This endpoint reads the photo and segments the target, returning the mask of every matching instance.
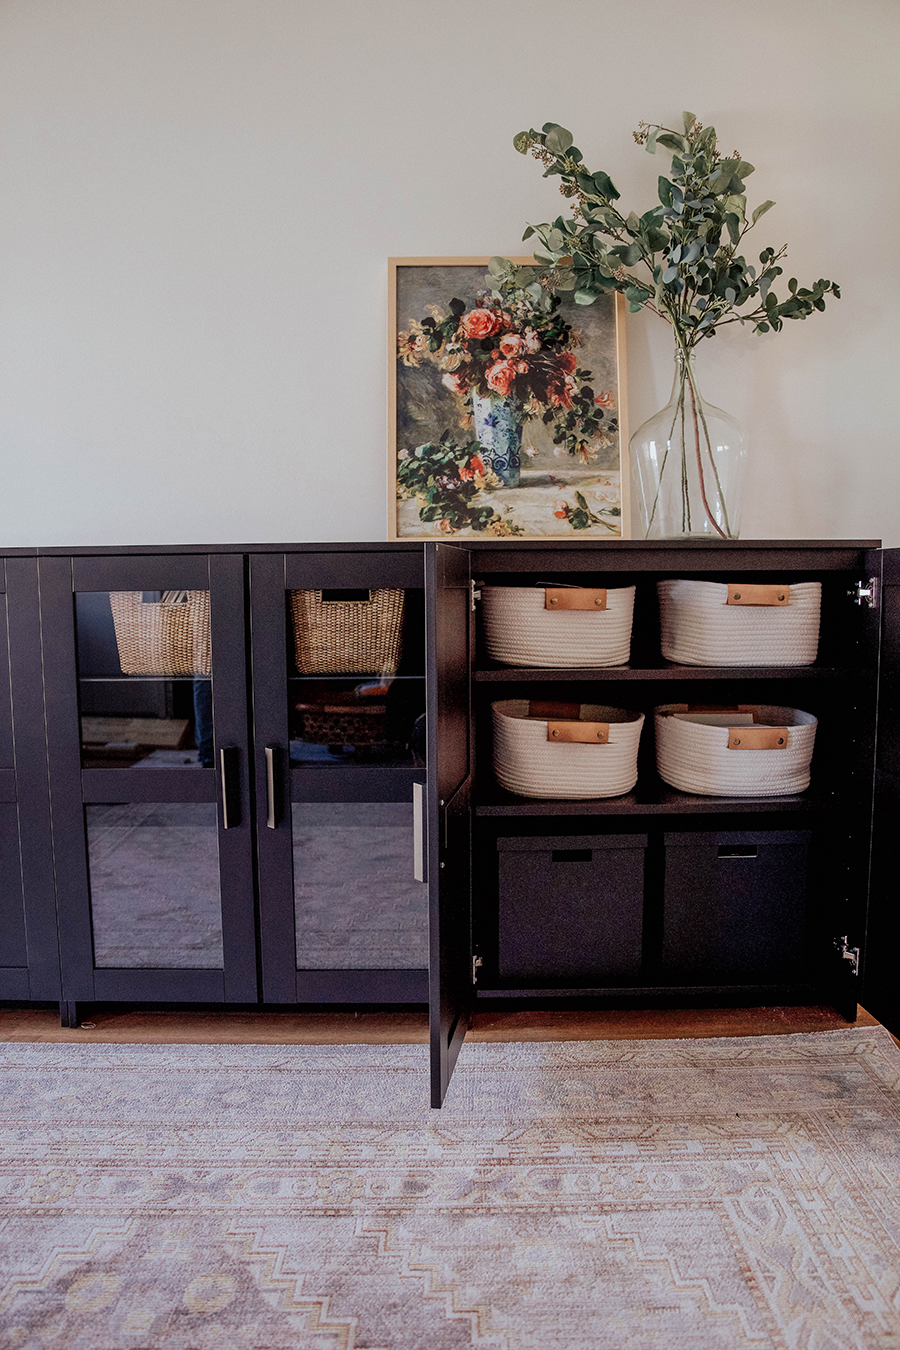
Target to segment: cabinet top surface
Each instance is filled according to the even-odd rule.
[[[486,540],[450,538],[436,542],[485,555],[499,556],[505,553],[534,552],[640,553],[650,555],[668,552],[693,552],[712,555],[733,550],[753,552],[762,550],[783,551],[869,550],[881,548],[881,540],[775,539],[770,540],[666,539],[649,541],[633,539],[596,540]],[[410,552],[423,549],[424,541],[370,542],[189,544],[97,546],[39,546],[31,548],[0,548],[0,557],[105,556],[140,555],[287,553]]]

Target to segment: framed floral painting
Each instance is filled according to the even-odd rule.
[[[623,300],[615,293],[587,306],[576,305],[570,296],[551,297],[537,288],[500,292],[492,286],[488,258],[398,258],[390,260],[389,539],[464,537],[537,539],[625,537],[629,533]],[[532,259],[513,260],[526,267]]]

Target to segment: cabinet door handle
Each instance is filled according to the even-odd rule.
[[[222,792],[222,806],[223,828],[227,830],[240,824],[241,817],[240,804],[240,788],[238,775],[240,747],[232,746],[220,748],[220,765]]]
[[[267,813],[266,823],[268,829],[277,829],[276,808],[276,755],[278,747],[266,745],[265,750],[266,774]]]
[[[413,874],[416,881],[425,882],[427,879],[425,837],[425,789],[422,783],[413,783]]]

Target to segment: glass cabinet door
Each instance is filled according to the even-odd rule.
[[[58,723],[50,761],[54,811],[68,814],[79,827],[58,832],[64,863],[59,922],[69,930],[65,950],[76,953],[64,966],[65,999],[145,998],[252,1001],[257,997],[246,711],[243,559],[234,555],[43,559],[46,637],[53,632],[49,679],[56,687],[49,700]]]
[[[258,782],[257,815],[264,998],[268,1001],[337,1002],[419,1002],[427,998],[428,898],[415,843],[423,822],[413,803],[425,780],[425,697],[423,587],[421,552],[389,550],[252,556],[251,562],[254,704]]]

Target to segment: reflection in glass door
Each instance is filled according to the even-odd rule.
[[[239,555],[187,555],[52,559],[43,561],[55,632],[68,630],[69,648],[60,636],[51,676],[57,686],[49,701],[59,722],[51,763],[55,811],[72,818],[60,834],[62,875],[61,924],[68,927],[67,999],[181,998],[196,1001],[252,1001],[257,997],[252,840],[250,816],[243,561]]]
[[[256,557],[251,560],[254,698],[258,782],[268,773],[269,791],[258,811],[264,997],[272,1001],[361,1002],[413,1002],[427,999],[428,935],[428,886],[414,876],[413,787],[425,779],[424,595],[421,552],[398,549]],[[294,955],[289,969],[284,960],[286,949]]]
[[[412,802],[293,802],[292,809],[296,959],[297,969],[424,969],[428,963],[428,886],[414,878]]]
[[[112,803],[85,806],[95,964],[99,968],[221,968],[223,963],[222,926],[216,809],[215,802]]]
[[[83,767],[213,767],[213,738],[209,591],[123,592],[82,592],[75,595]]]

